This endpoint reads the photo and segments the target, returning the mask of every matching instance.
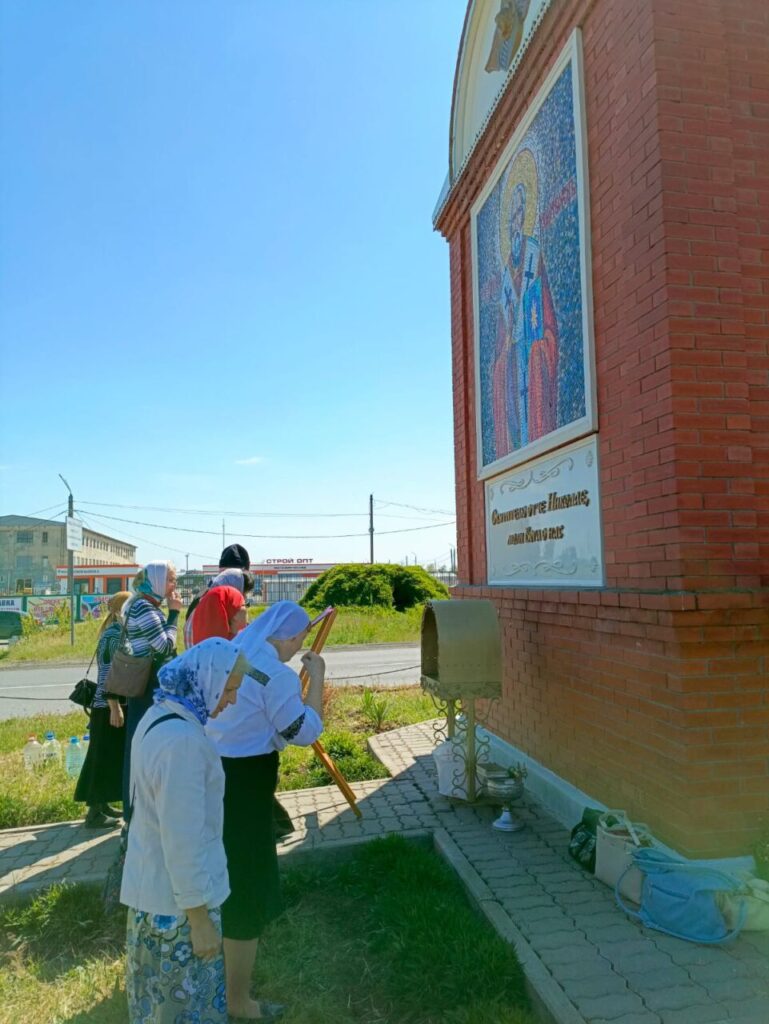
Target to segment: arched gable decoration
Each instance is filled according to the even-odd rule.
[[[471,0],[468,6],[457,60],[452,101],[449,156],[449,185],[453,183],[460,174],[498,101],[517,69],[524,53],[551,0]]]

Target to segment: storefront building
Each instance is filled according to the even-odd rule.
[[[131,583],[141,567],[137,564],[101,564],[74,566],[74,588],[76,594],[107,595],[131,590]],[[57,567],[56,575],[60,593],[67,593],[67,565]]]

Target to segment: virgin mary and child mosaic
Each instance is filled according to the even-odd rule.
[[[573,65],[570,61],[548,92],[482,204],[475,219],[477,265],[478,343],[482,469],[504,458],[507,465],[536,442],[538,451],[548,446],[540,440],[586,418],[585,347],[583,333],[583,292],[575,122],[572,81]]]

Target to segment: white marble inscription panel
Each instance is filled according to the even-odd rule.
[[[488,584],[497,585],[542,587],[547,586],[603,586],[604,572],[599,487],[597,435],[592,436],[485,482]]]

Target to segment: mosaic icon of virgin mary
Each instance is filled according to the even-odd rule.
[[[557,421],[558,328],[544,258],[538,238],[538,178],[535,158],[529,149],[523,149],[515,157],[503,186],[500,214],[500,255],[503,269],[492,380],[492,399],[496,458],[502,457],[553,431]]]

